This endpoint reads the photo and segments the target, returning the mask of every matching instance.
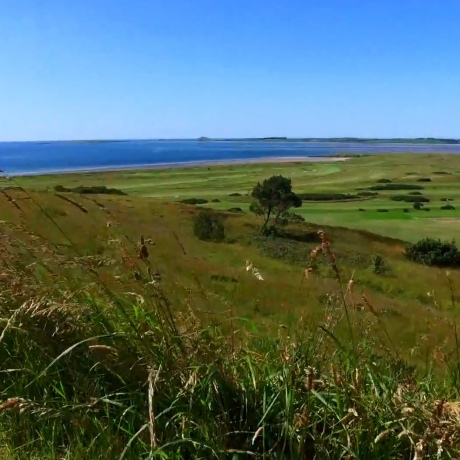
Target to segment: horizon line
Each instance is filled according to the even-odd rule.
[[[294,140],[303,141],[415,141],[451,141],[460,142],[460,138],[450,137],[366,137],[344,136],[320,137],[299,137],[277,136],[249,137],[215,137],[199,136],[201,137],[169,138],[154,137],[150,138],[117,138],[63,139],[22,140],[0,140],[0,144],[13,143],[70,143],[98,143],[121,142],[144,141],[144,142],[153,141],[247,141],[267,140],[278,141]]]

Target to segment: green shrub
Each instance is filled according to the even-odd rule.
[[[392,180],[383,178],[384,179],[381,179],[377,180],[377,183],[383,184],[392,183]]]
[[[215,215],[209,211],[202,211],[195,217],[194,222],[194,233],[197,238],[201,240],[210,241],[223,241],[225,237],[225,232],[224,225],[222,219]]]
[[[377,212],[389,212],[389,210],[387,209],[377,209]]]
[[[359,196],[350,194],[338,193],[299,193],[298,195],[302,201],[333,201],[350,200],[359,198]]]
[[[208,200],[200,198],[186,198],[179,201],[180,203],[194,205],[200,204],[204,204],[208,203]]]
[[[364,212],[366,210],[363,208],[359,208],[359,210],[360,212]]]
[[[450,201],[454,201],[454,199],[452,198],[441,198],[441,201],[446,202]]]
[[[231,193],[227,196],[234,197],[238,197],[242,196],[242,194],[237,192],[233,192],[235,193]]]
[[[394,190],[421,190],[425,188],[422,185],[410,184],[386,183],[388,184],[372,186],[367,189],[375,191]]]
[[[61,185],[56,185],[53,189],[57,192],[69,192],[81,194],[100,194],[123,195],[128,195],[121,190],[113,188],[108,188],[105,186],[79,186],[72,188],[68,188]]]
[[[447,204],[448,205],[441,206],[441,208],[439,209],[444,210],[455,210],[455,206]]]
[[[379,195],[378,192],[366,191],[361,191],[357,193],[357,196],[362,197],[373,197]]]
[[[404,208],[403,211],[404,213],[408,213],[411,211],[407,208]]]
[[[220,201],[220,199],[216,198],[215,198],[210,201],[214,203],[219,203]]]
[[[460,265],[460,253],[454,242],[450,242],[426,238],[414,244],[410,244],[406,248],[405,254],[408,259],[425,265],[443,267],[454,267]]]
[[[431,178],[420,178],[416,180],[418,181],[416,182],[431,182]]]
[[[422,209],[423,205],[423,203],[422,203],[418,201],[414,203],[413,206],[414,209],[418,210]]]
[[[391,200],[396,201],[402,201],[411,203],[420,202],[428,202],[431,200],[430,199],[424,196],[420,195],[416,196],[408,195],[395,195],[390,197]]]
[[[228,212],[234,212],[241,213],[243,212],[242,208],[238,207],[233,207],[228,209]]]
[[[378,254],[374,254],[372,257],[371,267],[373,272],[376,274],[384,274],[389,272],[390,271],[390,267],[388,263],[384,257],[382,255]]]
[[[418,191],[413,191],[415,192],[409,192],[409,195],[422,195],[422,193]]]

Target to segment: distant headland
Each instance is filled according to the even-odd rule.
[[[219,138],[199,137],[197,141],[233,141],[256,142],[278,141],[287,142],[294,142],[337,143],[369,143],[373,144],[378,143],[407,144],[460,144],[460,139],[444,138],[433,138],[429,137],[425,138],[369,138],[347,137],[319,138],[299,138],[277,137],[247,138]]]

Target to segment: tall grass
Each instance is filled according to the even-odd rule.
[[[449,354],[440,348],[435,359],[446,367],[446,373],[436,374],[429,365],[422,375],[402,360],[389,342],[388,332],[375,311],[372,317],[381,327],[381,338],[370,333],[369,320],[362,316],[349,291],[354,284],[344,287],[329,240],[323,233],[320,247],[338,278],[337,292],[331,292],[320,327],[300,317],[296,325],[269,336],[256,336],[238,318],[230,317],[230,333],[226,323],[205,325],[190,306],[172,305],[159,275],[152,272],[144,237],[139,244],[130,240],[120,246],[127,269],[135,272],[139,287],[137,293],[118,293],[109,288],[97,270],[81,262],[77,271],[67,271],[57,290],[48,288],[55,275],[51,269],[38,278],[18,261],[2,268],[0,299],[0,457],[6,459],[206,459],[385,459],[460,458],[460,366],[459,346]],[[345,341],[335,328],[345,323],[353,340]],[[254,296],[266,281],[260,278],[254,280]],[[363,298],[364,308],[373,309]]]

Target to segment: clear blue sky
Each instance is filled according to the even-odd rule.
[[[347,136],[374,137],[460,137],[460,0],[0,0],[0,140],[135,138],[160,138],[273,136],[312,137]]]

